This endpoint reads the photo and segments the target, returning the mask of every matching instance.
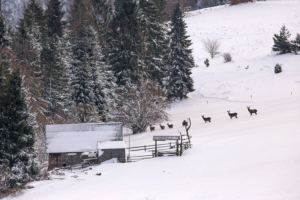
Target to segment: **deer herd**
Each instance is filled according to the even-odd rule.
[[[249,108],[247,105],[247,108],[251,116],[252,116],[252,112],[253,113],[257,115],[257,109],[250,109],[250,105]],[[230,113],[230,109],[229,111],[227,111],[230,118],[232,119],[233,117],[237,118],[238,113]],[[206,124],[206,122],[211,122],[211,117],[204,117],[204,115],[202,115],[202,117]],[[185,119],[182,123],[182,126],[188,126],[188,123]],[[155,131],[155,127],[152,127],[152,125],[150,125],[150,132]],[[166,123],[168,124],[166,125],[168,125],[169,129],[173,128],[173,124]],[[166,129],[164,128],[166,127],[160,124],[159,125],[162,130]]]

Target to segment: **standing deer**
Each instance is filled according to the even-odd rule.
[[[188,123],[185,119],[182,123],[183,126],[188,126]]]
[[[231,117],[236,117],[237,118],[238,113],[230,113],[230,109],[229,111],[227,111],[231,119],[233,118]]]
[[[155,131],[155,127],[152,127],[150,124],[150,129],[151,133],[153,131]]]
[[[166,127],[159,124],[161,129],[164,130],[165,128]]]
[[[211,118],[209,117],[205,118],[203,114],[202,117],[206,124],[207,121],[211,122]]]
[[[250,109],[250,106],[248,107],[247,108],[251,115],[252,117],[252,113],[255,113],[257,116],[257,110],[255,109]]]
[[[169,129],[173,128],[173,124],[171,124],[167,123],[167,124],[169,128]]]

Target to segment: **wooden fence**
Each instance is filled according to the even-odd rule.
[[[181,139],[180,143],[176,142],[170,142],[161,144],[157,144],[157,146],[153,145],[147,145],[131,147],[126,148],[129,152],[127,158],[127,162],[134,162],[142,160],[147,159],[153,158],[159,156],[180,156],[183,154],[184,150],[186,150],[191,147],[190,138],[187,138],[191,136],[184,135],[181,135]],[[138,152],[136,151],[145,152],[147,153],[144,155],[137,155],[131,156],[130,153],[133,152]]]

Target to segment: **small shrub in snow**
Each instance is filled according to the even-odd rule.
[[[230,53],[224,53],[223,56],[225,64],[227,62],[231,62],[232,61],[232,57]]]
[[[202,41],[204,48],[205,51],[209,53],[212,59],[213,59],[216,54],[218,53],[219,49],[221,43],[220,43],[219,39],[213,39],[207,38],[207,39]]]
[[[204,64],[207,66],[205,67],[209,67],[210,63],[209,65],[209,60],[207,58],[204,62]]]
[[[275,70],[274,70],[276,74],[282,72],[282,68],[280,64],[277,63],[275,66]]]

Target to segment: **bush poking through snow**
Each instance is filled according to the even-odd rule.
[[[209,67],[210,63],[209,65],[209,60],[207,58],[204,62],[204,64],[207,66],[205,67]]]
[[[114,121],[123,122],[124,126],[132,130],[134,134],[143,132],[147,129],[150,124],[158,124],[168,120],[169,116],[166,111],[170,106],[170,102],[166,99],[167,91],[161,88],[158,84],[150,81],[144,81],[146,82],[136,84],[138,85],[125,86],[118,90],[117,89],[118,97],[116,101],[117,106],[115,114]]]
[[[213,39],[207,38],[207,39],[202,41],[204,48],[205,51],[209,53],[212,59],[213,59],[216,54],[218,53],[220,45],[221,44],[218,38]]]
[[[224,53],[223,55],[224,61],[225,63],[230,62],[232,61],[232,57],[230,53]]]

